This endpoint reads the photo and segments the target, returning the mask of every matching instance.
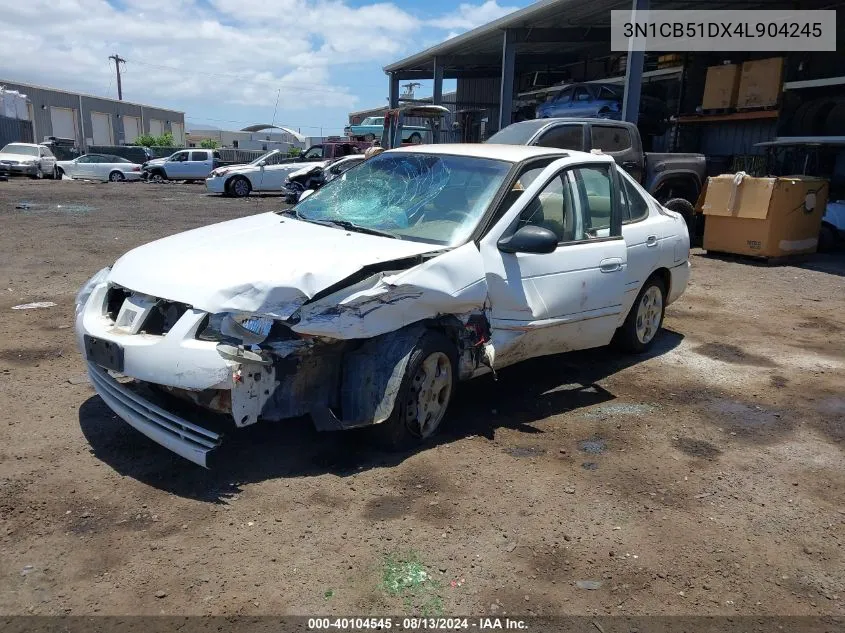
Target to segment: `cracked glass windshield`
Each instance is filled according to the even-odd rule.
[[[318,190],[295,207],[298,217],[304,220],[341,223],[347,228],[383,233],[395,238],[457,246],[468,238],[505,179],[512,164],[503,161],[471,157],[402,152],[384,154],[370,159]]]

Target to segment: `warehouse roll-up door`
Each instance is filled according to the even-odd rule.
[[[150,119],[150,134],[154,136],[161,136],[164,132],[164,124],[162,120]]]
[[[134,142],[141,133],[140,117],[124,116],[122,118],[124,130],[124,143],[128,144]]]
[[[76,132],[76,118],[74,109],[67,108],[51,107],[52,136],[68,139],[78,140]]]
[[[108,146],[113,144],[111,118],[109,114],[103,113],[91,112],[92,126],[92,137],[94,145],[101,145]]]
[[[180,147],[184,146],[184,127],[182,123],[171,122],[171,128],[175,146]]]

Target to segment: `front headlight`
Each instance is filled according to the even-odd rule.
[[[33,166],[37,164],[39,162],[35,159],[31,159],[31,160],[20,161],[20,164],[28,166]]]
[[[212,171],[211,175],[215,177],[221,177],[225,175],[229,172],[229,169],[219,169]]]
[[[201,340],[217,342],[232,341],[245,344],[258,344],[265,340],[270,333],[275,320],[269,317],[258,317],[244,314],[232,313],[219,313],[209,315],[206,325],[199,330],[197,337]]]
[[[112,267],[105,267],[99,271],[83,284],[76,296],[75,301],[76,311],[80,310],[87,302],[95,288],[106,280]]]

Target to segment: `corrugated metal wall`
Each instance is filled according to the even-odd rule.
[[[8,143],[17,142],[22,142],[29,143],[33,142],[32,124],[28,121],[0,116],[0,148]]]
[[[487,78],[458,78],[457,83],[457,93],[456,106],[457,110],[474,109],[481,109],[486,110],[487,123],[486,130],[486,137],[498,130],[498,126],[501,80],[498,76]]]
[[[33,117],[34,137],[39,142],[49,136],[53,136],[51,113],[51,107],[67,108],[73,110],[76,118],[76,142],[84,148],[87,140],[92,137],[92,112],[109,114],[115,143],[122,144],[125,138],[122,116],[140,117],[143,122],[143,133],[150,133],[150,119],[163,120],[165,131],[172,131],[171,122],[184,123],[184,113],[175,111],[126,102],[88,96],[37,87],[0,80],[0,84],[11,90],[16,90],[26,95],[31,104],[30,111]],[[82,111],[80,115],[80,99]]]
[[[775,119],[755,121],[721,122],[717,124],[702,124],[698,125],[700,134],[698,151],[707,155],[722,156],[742,154],[746,155],[751,154],[757,155],[765,153],[763,148],[755,147],[756,143],[771,140],[776,136],[777,123]]]

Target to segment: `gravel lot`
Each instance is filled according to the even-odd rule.
[[[306,420],[252,427],[227,438],[228,464],[208,472],[166,452],[113,416],[89,386],[72,335],[73,298],[83,280],[136,245],[193,227],[280,207],[278,196],[233,200],[208,196],[201,185],[13,181],[0,186],[0,614],[16,614],[487,614],[845,614],[845,256],[820,256],[799,267],[765,267],[695,254],[691,288],[669,311],[657,351],[649,358],[620,357],[606,349],[540,359],[462,386],[439,443],[408,455],[375,453],[360,434],[317,434]],[[12,311],[12,305],[53,300],[53,308]]]

